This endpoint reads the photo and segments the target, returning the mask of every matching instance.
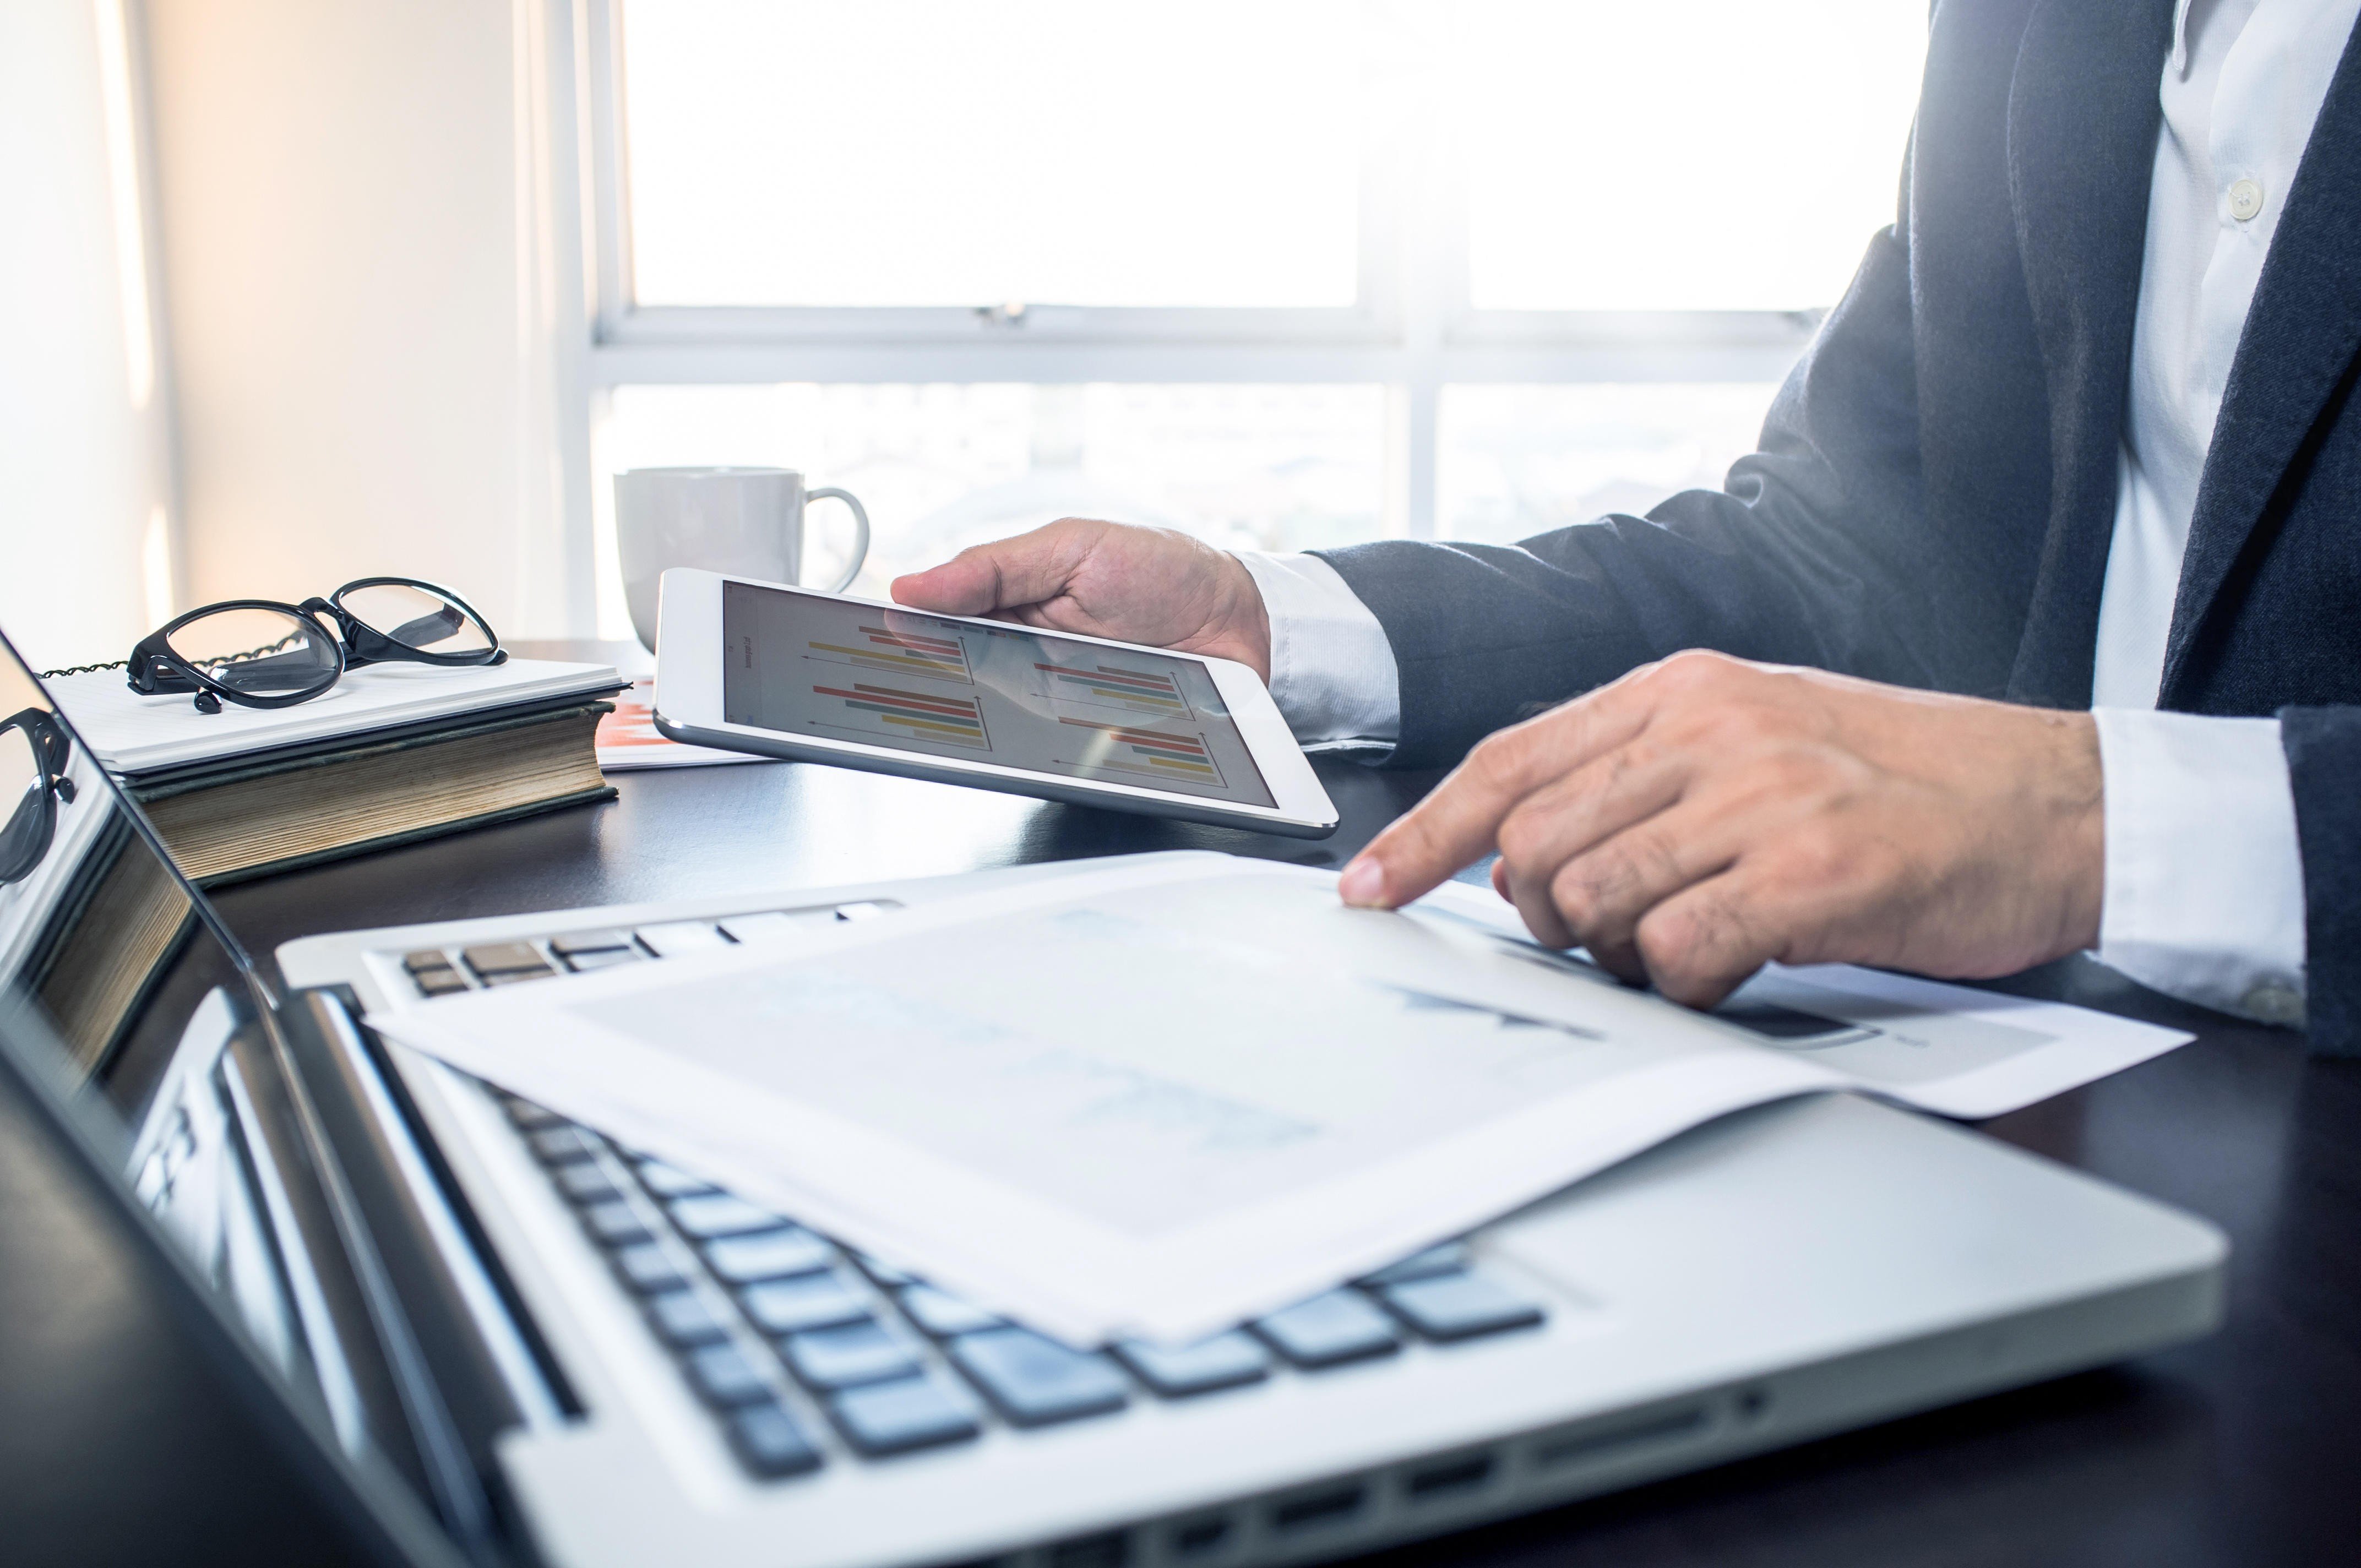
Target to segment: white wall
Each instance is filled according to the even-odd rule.
[[[114,0],[0,0],[0,624],[37,667],[120,659],[170,603],[171,496],[168,367],[151,338],[143,356],[126,334],[156,313],[141,299],[147,282],[137,174],[140,133],[136,11],[125,50],[115,51],[113,131],[101,50],[102,25],[121,17]]]
[[[572,9],[539,0],[148,0],[162,244],[170,308],[191,596],[302,598],[369,573],[402,573],[450,583],[511,638],[587,630],[588,549],[566,550],[567,484],[555,433],[560,306],[580,293],[551,262],[552,205],[540,89],[548,15]]]

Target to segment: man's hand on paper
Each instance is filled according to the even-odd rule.
[[[1387,829],[1345,869],[1339,888],[1348,904],[1390,908],[1411,901],[1497,847],[1493,883],[1543,942],[1583,947],[1614,972],[1697,1007],[1715,1004],[1765,962],[1848,961],[1959,978],[2004,974],[2096,944],[2104,887],[2102,765],[2092,717],[1911,690],[1694,651],[1675,655],[1485,740],[1426,800]]]
[[[991,616],[1048,630],[1176,649],[1244,663],[1268,682],[1270,626],[1258,587],[1237,558],[1178,532],[1068,517],[1016,537],[969,548],[944,565],[897,578],[890,585],[894,599],[909,607],[948,614]]]

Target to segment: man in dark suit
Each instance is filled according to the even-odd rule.
[[[1897,223],[1881,234],[1724,488],[1501,547],[1387,541],[1303,557],[1231,557],[1170,533],[1071,519],[896,582],[902,602],[1234,657],[1262,671],[1301,736],[1381,741],[1403,766],[1466,760],[1345,871],[1347,901],[1394,906],[1497,848],[1496,883],[1535,931],[1692,1003],[1711,1004],[1764,961],[1852,960],[1956,977],[1998,974],[2083,948],[2163,990],[2309,1030],[2317,1049],[2361,1052],[2361,413],[2352,403],[2361,337],[2361,53],[2350,45],[2361,0],[1946,0],[1937,6]]]

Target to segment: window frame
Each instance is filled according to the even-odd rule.
[[[587,370],[591,405],[623,384],[899,383],[1378,384],[1386,394],[1384,519],[1388,534],[1428,539],[1436,535],[1437,444],[1443,388],[1460,383],[1756,382],[1781,380],[1817,328],[1823,311],[1521,312],[1476,310],[1468,291],[1466,201],[1422,94],[1364,125],[1356,304],[1330,309],[1137,308],[981,302],[973,307],[646,306],[632,290],[621,0],[584,0],[589,334]],[[1366,15],[1399,11],[1398,0],[1362,0]]]

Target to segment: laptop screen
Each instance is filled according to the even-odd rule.
[[[357,1447],[363,1420],[322,1370],[340,1358],[304,1325],[298,1275],[270,1210],[277,1192],[256,1111],[258,1025],[265,1003],[241,951],[148,836],[142,819],[74,735],[14,650],[0,639],[0,1044],[26,1077],[62,1090],[84,1134],[228,1309],[227,1314],[291,1387],[314,1396],[340,1435]]]
[[[138,817],[71,731],[13,650],[0,649],[0,982],[11,1014],[48,1039],[49,1075],[72,1084],[99,1125],[119,1139],[127,1162],[183,1075],[219,1047],[203,1039],[251,1014],[254,1000],[240,953],[201,911],[188,886],[143,831]],[[15,1049],[34,1049],[22,1030],[11,1034]]]
[[[48,1090],[83,1148],[113,1170],[189,1267],[176,1272],[217,1310],[202,1314],[247,1343],[294,1424],[277,1423],[291,1442],[317,1456],[331,1444],[355,1464],[303,1466],[387,1561],[451,1561],[409,1498],[423,1495],[384,1393],[383,1357],[352,1298],[351,1267],[333,1224],[323,1224],[317,1169],[291,1134],[291,1101],[266,995],[240,948],[159,848],[142,817],[83,746],[5,638],[0,636],[0,1050],[16,1082]]]

